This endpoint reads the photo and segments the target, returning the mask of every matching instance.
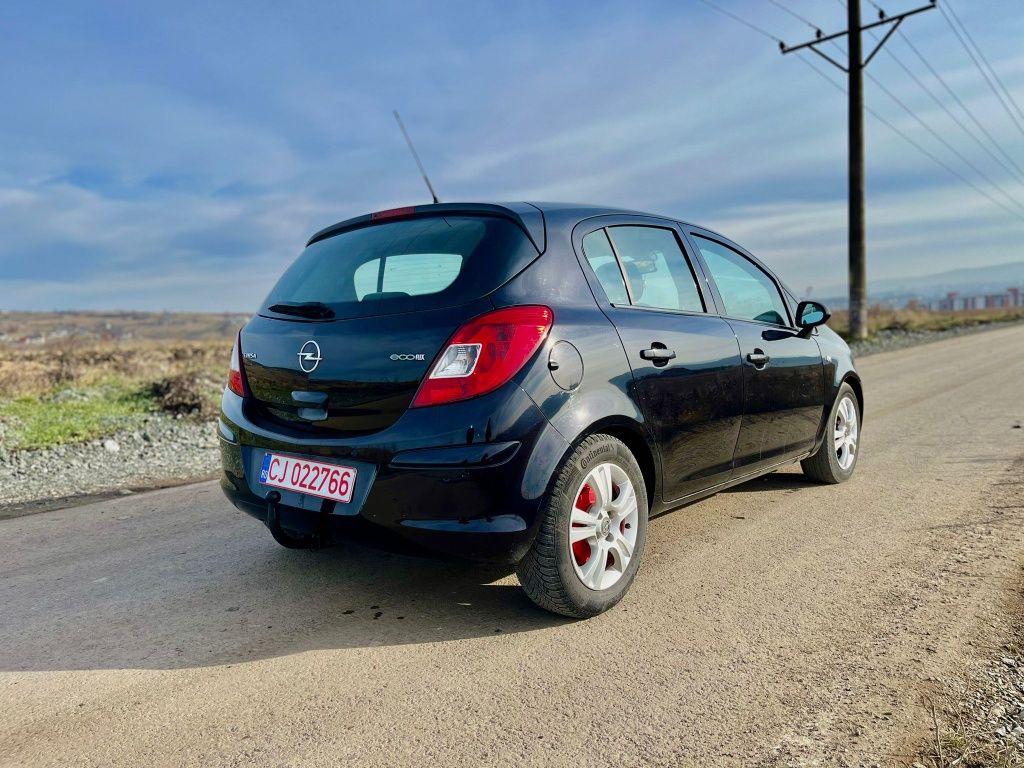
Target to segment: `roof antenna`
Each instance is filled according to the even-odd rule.
[[[397,110],[392,111],[404,138],[417,165],[425,183],[432,197],[433,203],[441,203],[430,181],[422,163],[409,136]]]

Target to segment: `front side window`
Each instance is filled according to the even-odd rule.
[[[606,294],[610,303],[615,304],[629,304],[628,296],[621,272],[604,228],[590,233],[584,237],[582,242],[584,254]]]
[[[608,229],[628,278],[634,306],[695,312],[704,312],[705,308],[694,276],[674,232],[666,228],[645,226],[615,226]]]
[[[694,238],[722,297],[727,315],[735,318],[784,326],[788,325],[788,313],[782,297],[774,281],[760,268],[741,254],[717,242],[695,235]]]

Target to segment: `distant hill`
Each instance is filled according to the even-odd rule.
[[[61,340],[166,340],[205,341],[231,339],[237,331],[248,319],[248,315],[232,313],[181,313],[159,312],[79,311],[51,312],[29,312],[0,310],[0,343],[35,344]]]
[[[948,292],[957,292],[966,295],[1001,293],[1009,287],[1024,287],[1024,261],[989,266],[961,268],[927,275],[869,281],[869,294],[872,301],[917,298],[925,300],[944,297]],[[847,290],[845,285],[833,285],[814,292],[822,297],[833,296],[845,300]]]

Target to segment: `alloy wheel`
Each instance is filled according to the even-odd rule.
[[[634,487],[626,472],[616,464],[606,462],[593,467],[579,486],[571,512],[568,535],[575,573],[585,586],[596,591],[607,589],[619,581],[627,569],[636,545],[638,518],[638,503]]]
[[[858,417],[856,405],[849,396],[845,396],[841,401],[837,410],[834,432],[834,444],[838,463],[842,470],[847,471],[852,467],[856,456],[858,436]]]

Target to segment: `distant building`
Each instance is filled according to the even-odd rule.
[[[1024,298],[1019,287],[1012,287],[1000,294],[993,294],[969,296],[962,296],[957,292],[949,292],[944,299],[928,302],[928,309],[934,311],[964,311],[984,309],[1024,307]]]

